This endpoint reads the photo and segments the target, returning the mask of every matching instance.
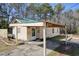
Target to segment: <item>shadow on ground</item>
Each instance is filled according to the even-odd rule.
[[[58,47],[55,49],[53,50],[61,54],[63,54],[73,56],[79,56],[79,44],[75,43],[72,43],[68,42],[68,44],[65,44],[65,40],[64,42],[61,42],[59,47]]]
[[[59,41],[55,40],[50,40],[52,39],[48,40],[47,40],[46,44],[46,48],[50,50],[54,51],[60,54],[61,55],[62,54],[72,56],[79,56],[79,44],[75,42],[76,43],[72,42],[67,42],[67,44],[65,44],[65,41],[61,41],[57,40]],[[43,47],[43,44],[40,44],[42,45],[38,45],[41,47]],[[51,52],[51,55],[56,56],[52,54],[54,53],[53,52]]]
[[[59,43],[51,40],[47,40],[46,43],[46,48],[51,50],[54,49],[60,45]],[[43,44],[39,44],[41,45],[37,45],[43,48]]]

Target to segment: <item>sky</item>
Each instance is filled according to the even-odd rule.
[[[75,10],[79,9],[79,3],[63,3],[61,4],[65,7],[64,11],[67,11],[73,9],[71,10]],[[55,3],[54,3],[49,4],[53,7],[57,4]]]

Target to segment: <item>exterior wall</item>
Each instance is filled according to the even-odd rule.
[[[47,28],[46,31],[47,29],[46,36],[47,37],[52,37],[56,36],[60,34],[60,29],[58,28]],[[54,29],[54,32],[52,32],[52,29]]]
[[[27,40],[27,41],[36,39],[36,36],[34,36],[32,38],[32,28],[36,29],[34,28],[36,27],[17,27],[20,28],[20,33],[18,33],[18,39],[21,40]],[[16,35],[17,28],[15,27],[13,27],[13,34],[16,39],[17,33]],[[36,35],[36,31],[35,34]]]
[[[16,27],[14,27],[13,30],[13,34],[16,39],[16,37],[18,33],[18,39],[21,40],[27,40],[27,27],[18,27],[18,31],[19,30],[18,32]],[[17,34],[16,33],[17,30]]]
[[[38,27],[36,30],[36,37],[38,38],[42,38],[43,36],[43,27]]]
[[[29,40],[27,41],[33,40],[37,38],[38,38],[42,39],[43,37],[43,27],[37,27],[39,28],[35,27],[19,27],[20,29],[20,33],[18,33],[18,39],[25,40]],[[52,32],[52,28],[47,28],[46,29],[47,33],[46,31],[46,37],[52,37],[60,34],[60,29],[58,28],[53,28],[54,29],[54,33]],[[32,28],[36,29],[35,30],[35,36],[32,37]],[[16,27],[13,28],[13,33],[15,36],[16,38]],[[38,30],[39,30],[39,31],[38,32]]]
[[[43,37],[43,28],[41,26],[39,29],[39,34],[38,36],[41,40]]]
[[[46,37],[52,37],[56,36],[60,34],[60,28],[46,28]],[[43,28],[40,28],[40,32],[39,37],[41,40],[43,37]],[[52,29],[54,29],[54,33],[53,34]]]
[[[8,35],[7,29],[0,29],[0,36],[6,38],[7,38],[7,33]]]
[[[27,37],[28,41],[32,39],[32,29],[31,28],[27,28]]]

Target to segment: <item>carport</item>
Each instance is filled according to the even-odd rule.
[[[67,41],[67,37],[66,26],[64,25],[59,24],[50,22],[48,21],[43,22],[45,23],[43,30],[43,35],[44,45],[43,43],[44,47],[44,57],[46,54],[46,27],[51,27],[49,28],[53,27],[57,27],[62,28],[65,30],[66,39]]]

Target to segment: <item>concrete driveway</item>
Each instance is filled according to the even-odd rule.
[[[43,49],[42,48],[35,45],[26,44],[24,45],[16,46],[18,47],[11,51],[8,51],[0,53],[1,56],[35,56],[33,55],[37,56],[35,55],[40,56],[44,55],[43,54]]]
[[[30,44],[26,44],[22,45],[16,46],[18,47],[14,49],[14,50],[0,53],[1,56],[43,56],[43,46],[42,45]],[[47,45],[46,52],[47,54],[51,52],[52,50],[53,49],[54,49],[60,45],[54,42],[48,41],[47,40]],[[38,43],[38,42],[37,41],[37,43]]]

